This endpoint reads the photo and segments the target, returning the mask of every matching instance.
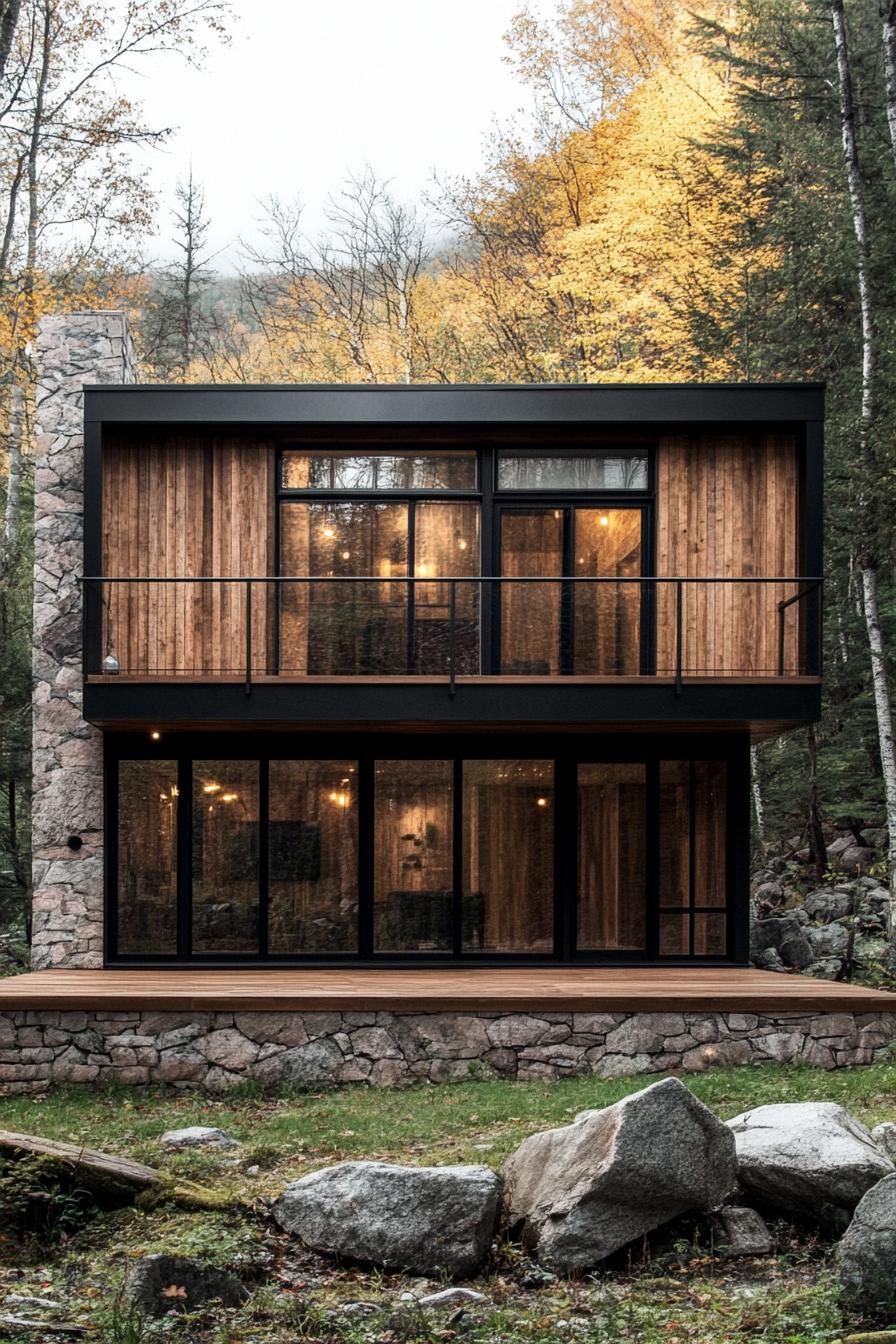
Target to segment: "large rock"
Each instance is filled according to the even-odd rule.
[[[851,913],[854,903],[853,895],[848,891],[838,890],[830,888],[821,888],[809,894],[805,899],[804,908],[811,919],[827,923],[844,917]]]
[[[836,1273],[847,1303],[870,1317],[892,1320],[896,1306],[896,1175],[890,1175],[872,1187],[863,1197],[856,1208],[853,1219],[838,1246],[835,1257]]]
[[[502,1179],[487,1166],[412,1167],[357,1160],[320,1170],[289,1184],[272,1209],[278,1223],[314,1250],[393,1268],[431,1275],[468,1276],[477,1270],[488,1252],[502,1193]]]
[[[752,951],[754,957],[770,948],[777,951],[785,965],[797,969],[802,969],[816,959],[799,919],[793,911],[786,914],[754,921],[751,929]]]
[[[239,1306],[250,1296],[243,1284],[231,1274],[188,1257],[166,1254],[155,1254],[142,1257],[129,1276],[126,1285],[126,1295],[149,1316],[161,1316],[173,1311],[190,1311],[208,1302],[216,1301],[227,1307]]]
[[[892,1162],[877,1148],[868,1130],[835,1103],[804,1103],[771,1104],[745,1112],[728,1122],[736,1141],[739,1179],[744,1187],[770,1206],[794,1215],[810,1217],[841,1231],[866,1190],[894,1170]]]
[[[708,1210],[720,1204],[736,1182],[735,1146],[729,1130],[677,1079],[666,1079],[640,1091],[603,1110],[582,1112],[571,1125],[529,1136],[508,1160],[503,1170],[509,1191],[511,1231],[551,1270],[564,1273],[591,1267],[634,1239],[689,1210]]]
[[[847,928],[838,923],[831,923],[818,927],[811,927],[806,930],[806,936],[813,950],[814,957],[821,960],[837,957],[842,957],[846,950],[848,938]]]

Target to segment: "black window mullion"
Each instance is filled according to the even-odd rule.
[[[259,958],[267,960],[269,947],[269,768],[270,761],[266,758],[259,761],[259,822],[258,845],[258,930],[257,937]]]
[[[177,960],[189,960],[192,955],[192,760],[186,757],[179,757],[177,767],[178,804],[177,812]]]
[[[645,855],[646,943],[645,952],[648,959],[654,962],[660,955],[660,916],[659,883],[661,855],[660,850],[660,761],[654,757],[646,762],[645,831],[646,850]]]
[[[106,898],[106,911],[104,949],[104,960],[115,959],[118,949],[118,837],[119,815],[119,759],[106,751],[104,784],[105,794],[104,816],[107,820],[104,857]]]
[[[372,756],[363,756],[358,763],[359,797],[358,820],[359,831],[358,842],[358,916],[359,954],[362,960],[371,960],[374,950],[374,805],[375,765]]]
[[[495,567],[498,529],[498,520],[494,505],[495,469],[495,450],[491,445],[483,447],[479,466],[481,497],[479,575],[489,577],[500,571]],[[480,674],[490,675],[497,666],[494,636],[498,610],[494,590],[496,586],[490,583],[479,583],[478,606],[480,626]]]
[[[554,843],[554,938],[555,954],[560,961],[571,961],[575,955],[578,914],[578,857],[579,841],[578,764],[575,759],[564,757],[553,760],[554,776],[553,804],[554,808],[553,839]]]
[[[452,792],[452,866],[453,872],[452,895],[452,954],[456,959],[463,954],[463,910],[464,906],[463,873],[463,760],[455,757],[453,761]]]
[[[695,923],[696,901],[696,854],[695,850],[696,832],[696,773],[695,762],[692,756],[688,762],[689,828],[689,864],[688,889],[689,957],[694,958],[696,950],[696,932]]]
[[[407,602],[406,606],[407,618],[406,654],[408,674],[412,674],[415,669],[416,656],[415,625],[416,585],[413,581],[408,583]],[[407,503],[407,524],[408,528],[407,545],[407,553],[408,557],[407,570],[412,579],[416,579],[416,502],[411,498]]]

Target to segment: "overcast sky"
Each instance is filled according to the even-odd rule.
[[[152,77],[137,82],[151,124],[178,127],[165,150],[151,152],[146,169],[162,190],[154,250],[158,257],[170,255],[168,209],[174,184],[192,162],[195,176],[204,183],[218,268],[230,270],[238,254],[237,238],[253,235],[260,200],[272,193],[288,198],[299,194],[307,206],[306,225],[313,232],[323,225],[322,208],[328,193],[337,191],[345,175],[371,165],[379,176],[393,178],[396,195],[415,200],[434,170],[447,175],[474,173],[483,164],[485,138],[496,120],[505,124],[517,118],[530,99],[502,59],[506,51],[502,37],[520,0],[232,0],[237,17],[230,46],[213,48],[203,69],[194,72],[174,57],[152,66]]]

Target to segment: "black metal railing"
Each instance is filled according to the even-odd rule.
[[[621,678],[647,677],[671,679],[679,693],[686,678],[708,679],[819,676],[821,669],[821,578],[565,577],[184,577],[101,577],[83,579],[85,674],[152,679],[190,677],[243,679],[248,694],[257,679],[430,677],[446,680],[453,695],[459,679],[472,676]]]

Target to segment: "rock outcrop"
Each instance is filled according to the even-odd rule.
[[[592,1267],[629,1242],[688,1210],[708,1210],[720,1204],[736,1183],[735,1145],[730,1131],[677,1079],[667,1079],[636,1093],[603,1110],[582,1112],[571,1125],[529,1136],[508,1160],[503,1171],[508,1188],[511,1232],[551,1270],[564,1273]]]
[[[272,1208],[276,1222],[316,1251],[395,1269],[404,1269],[426,1275],[470,1276],[480,1267],[490,1248],[502,1192],[501,1178],[487,1166],[412,1167],[367,1161],[351,1161],[317,1171],[289,1184]]]
[[[790,1214],[814,1219],[842,1231],[859,1201],[874,1184],[894,1172],[893,1164],[875,1144],[869,1131],[834,1102],[769,1104],[743,1113],[728,1122],[736,1142],[738,1175],[741,1184],[762,1203]]]

